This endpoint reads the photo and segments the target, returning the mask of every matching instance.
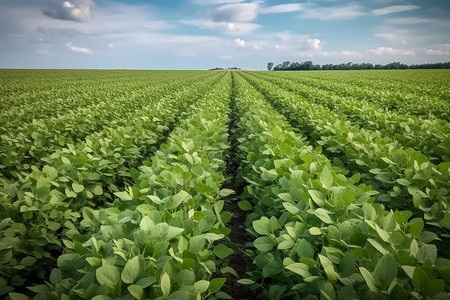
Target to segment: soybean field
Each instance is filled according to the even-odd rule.
[[[32,299],[193,299],[450,299],[450,209],[449,204],[450,174],[450,70],[311,71],[306,72],[94,70],[0,70],[0,297],[13,300]]]

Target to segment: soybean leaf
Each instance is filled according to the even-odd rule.
[[[375,267],[374,272],[374,278],[377,285],[380,289],[385,290],[389,287],[391,283],[397,276],[397,266],[394,260],[390,254],[387,254],[380,258],[380,259]]]
[[[139,274],[140,270],[139,256],[136,256],[127,262],[122,272],[121,277],[122,281],[126,283],[133,283]]]

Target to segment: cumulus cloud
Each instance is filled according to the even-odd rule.
[[[236,4],[228,4],[217,8],[211,11],[210,15],[213,21],[218,22],[243,22],[250,21],[254,20],[257,16],[258,9],[259,5],[256,3],[240,3]]]
[[[419,6],[415,5],[393,5],[395,6],[390,6],[379,9],[372,10],[372,14],[379,16],[380,15],[386,15],[388,14],[401,12],[415,10],[420,8]]]
[[[433,45],[428,49],[426,49],[425,53],[429,55],[450,55],[450,44],[435,44],[437,45]]]
[[[401,44],[405,45],[408,43],[398,35],[394,33],[376,33],[378,34],[374,34],[374,36],[382,38],[394,44]]]
[[[258,11],[263,14],[282,13],[287,13],[292,12],[299,11],[302,9],[302,5],[298,3],[295,3],[291,4],[282,4],[269,7],[262,8]]]
[[[49,17],[55,19],[72,21],[79,22],[89,22],[92,17],[92,7],[94,6],[94,2],[91,0],[73,0],[71,1],[65,1],[62,3],[58,2],[54,2],[54,4],[46,9],[42,12]]]
[[[403,49],[394,49],[390,47],[379,47],[375,49],[368,50],[369,53],[373,53],[373,54],[381,56],[386,55],[415,55],[415,52],[411,50]]]
[[[66,47],[74,52],[88,54],[92,54],[93,52],[93,51],[87,48],[79,47],[75,46],[70,42],[66,44]]]
[[[246,35],[252,32],[261,27],[261,25],[252,23],[238,22],[215,22],[208,20],[196,19],[198,20],[181,20],[180,23],[199,27],[201,29],[209,29],[218,30],[228,35]]]
[[[226,55],[222,56],[217,56],[217,58],[222,59],[228,60],[232,60],[232,56]]]
[[[322,50],[321,45],[319,44],[322,42],[318,39],[307,39],[307,47],[313,50],[320,50],[318,51]]]
[[[113,43],[109,43],[108,46],[109,49],[113,49],[115,47]]]
[[[301,49],[302,50],[295,53],[294,52],[294,56],[299,57],[304,57],[323,56],[328,56],[335,53],[333,53],[327,52],[322,49],[321,41],[318,39],[314,39],[308,38],[304,43]]]
[[[245,47],[246,44],[245,41],[238,38],[233,41],[233,45],[241,48],[244,47]]]

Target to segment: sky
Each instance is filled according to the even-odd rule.
[[[310,60],[317,64],[362,63],[385,64],[396,61],[409,64],[443,62],[450,61],[450,0],[410,0],[406,1],[386,0],[351,1],[343,0],[276,1],[212,0],[167,0],[163,1],[125,0],[0,0],[0,68],[83,68],[192,69],[207,69],[217,67],[239,67],[244,69],[265,70],[268,62],[278,64],[284,61],[299,62]]]

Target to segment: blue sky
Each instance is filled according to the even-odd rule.
[[[319,64],[354,62],[388,63],[398,61],[410,64],[450,61],[450,0],[407,1],[385,0],[353,1],[335,0],[297,1],[185,0],[148,1],[140,0],[127,1],[111,0],[0,0],[0,67],[30,68],[125,68],[160,69],[202,69],[235,66],[247,69],[261,70],[266,68],[267,62],[272,61],[276,64],[287,60],[299,62],[309,60]]]

